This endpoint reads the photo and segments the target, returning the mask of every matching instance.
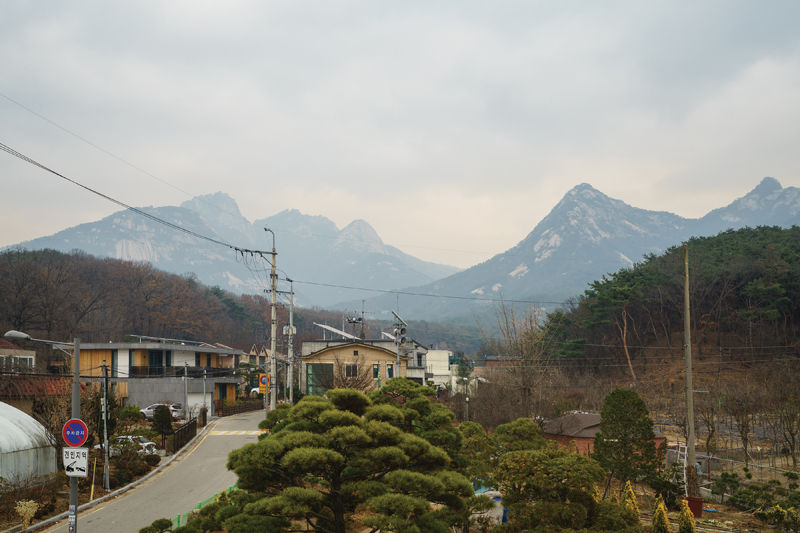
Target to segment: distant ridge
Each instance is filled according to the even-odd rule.
[[[273,242],[263,228],[268,227],[275,232],[281,278],[287,275],[295,279],[313,281],[323,285],[295,285],[297,305],[325,307],[352,296],[353,292],[324,285],[345,285],[383,289],[422,284],[458,272],[457,268],[423,261],[385,244],[367,221],[356,220],[341,230],[326,217],[306,215],[297,210],[287,210],[251,223],[242,216],[235,201],[225,193],[218,193],[195,197],[177,206],[141,208],[146,212],[201,234],[244,248],[270,250]],[[78,249],[95,256],[149,262],[157,268],[174,273],[195,275],[201,282],[237,293],[262,293],[269,282],[262,263],[251,269],[230,250],[177,232],[129,211],[120,211],[101,220],[68,228],[53,235],[21,243],[15,246],[33,250],[47,248],[68,252]]]
[[[331,220],[289,209],[251,223],[241,215],[235,201],[223,192],[193,198],[177,206],[142,208],[148,212],[203,234],[243,246],[262,249],[272,247],[265,226],[275,231],[280,276],[313,283],[295,283],[298,305],[354,310],[361,308],[363,298],[373,318],[391,318],[390,311],[400,305],[402,314],[410,319],[466,321],[472,323],[497,309],[496,300],[523,300],[550,309],[582,293],[591,281],[641,260],[647,254],[658,253],[693,236],[709,236],[728,229],[764,225],[790,226],[800,224],[800,188],[784,187],[775,178],[767,177],[746,195],[695,220],[665,212],[640,209],[610,197],[585,182],[573,187],[538,225],[514,247],[466,270],[422,261],[385,243],[367,222],[358,218],[341,230]],[[193,273],[203,283],[239,293],[260,293],[266,288],[266,273],[249,270],[226,249],[180,234],[125,210],[98,221],[69,228],[53,235],[18,244],[27,249],[51,248],[67,252],[78,249],[97,256],[151,262],[156,268],[180,274]],[[384,290],[405,288],[405,292],[459,297],[455,299],[389,294],[376,297],[374,292],[349,290],[345,286]]]
[[[421,286],[410,288],[407,292],[481,298],[538,302],[540,307],[553,310],[558,304],[583,293],[591,281],[640,261],[647,254],[656,254],[693,236],[711,236],[723,231],[747,226],[772,225],[789,227],[800,223],[800,189],[792,187],[785,188],[774,178],[766,177],[752,191],[726,206],[712,211],[700,219],[690,219],[666,212],[643,210],[609,197],[585,182],[571,189],[536,227],[514,247],[484,262],[440,280]],[[475,317],[495,312],[498,303],[479,301],[470,302],[402,295],[399,302],[407,315],[422,319],[443,318],[475,321]],[[381,296],[368,300],[368,308],[386,310],[395,305],[396,297]]]

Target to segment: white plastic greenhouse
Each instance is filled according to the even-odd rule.
[[[36,420],[22,411],[8,404],[0,402],[0,476],[3,482],[22,482],[55,472],[57,467],[56,455],[57,451],[53,445],[46,429]]]

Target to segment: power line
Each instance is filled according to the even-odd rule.
[[[87,191],[144,217],[173,229],[203,240],[226,247],[240,253],[243,257],[245,254],[254,255],[258,255],[267,260],[263,255],[266,252],[238,247],[232,244],[199,233],[146,212],[141,209],[133,207],[123,202],[85,185],[64,175],[29,157],[1,142],[0,143],[0,150],[5,152],[45,171],[63,179]]]
[[[443,295],[397,290],[379,289],[327,283],[300,280],[294,279],[294,282],[309,285],[337,288],[352,290],[357,290],[388,294],[394,294],[425,297],[473,301],[482,301],[500,303],[504,303],[545,304],[562,305],[568,303],[564,301],[560,302],[509,299],[495,298],[472,297],[449,295]]]

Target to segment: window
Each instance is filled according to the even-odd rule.
[[[327,390],[333,386],[333,363],[310,363],[306,365],[306,390],[308,395],[322,395]]]
[[[380,375],[380,364],[374,364],[373,367],[373,379],[378,379]]]
[[[359,354],[358,355],[358,350],[354,350],[353,353],[354,356],[358,356]]]
[[[419,367],[423,367],[423,355],[419,353],[417,355],[417,366]]]
[[[195,353],[195,362],[194,366],[196,367],[200,367],[200,355],[199,353]]]
[[[387,378],[393,378],[394,376],[394,365],[392,364],[387,364]]]
[[[358,375],[358,365],[356,364],[346,364],[344,365],[345,377],[348,378],[356,378]]]

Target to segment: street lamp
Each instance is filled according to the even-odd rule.
[[[74,374],[71,394],[71,418],[76,419],[80,419],[80,373],[79,369],[80,347],[80,343],[79,338],[75,337],[73,343],[61,342],[34,338],[27,334],[16,330],[11,330],[4,334],[5,338],[17,340],[27,340],[45,343],[60,349],[63,346],[73,346],[73,352]],[[68,528],[70,533],[77,533],[78,500],[78,478],[70,475],[69,482],[69,509]]]

